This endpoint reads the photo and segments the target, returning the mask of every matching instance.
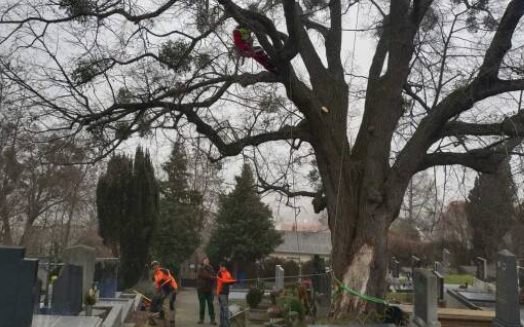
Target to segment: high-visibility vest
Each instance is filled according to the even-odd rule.
[[[159,290],[163,289],[166,285],[169,285],[174,291],[178,289],[178,286],[175,279],[174,278],[171,274],[169,270],[164,268],[157,268],[155,271],[154,277],[156,286],[156,289]]]
[[[219,274],[217,274],[217,296],[222,291],[224,284],[231,284],[236,282],[236,280],[234,280],[229,272],[225,269],[219,271]]]

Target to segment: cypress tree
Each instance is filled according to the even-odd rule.
[[[516,197],[516,191],[514,182],[512,178],[509,160],[505,160],[494,174],[481,174],[476,178],[474,188],[470,191],[466,205],[467,218],[471,229],[472,235],[473,256],[479,256],[491,260],[496,260],[496,253],[504,247],[503,237],[514,225],[516,214],[514,205]]]
[[[241,175],[236,177],[236,186],[232,192],[222,197],[219,202],[219,209],[215,227],[212,233],[207,249],[208,254],[213,261],[217,262],[226,259],[230,259],[241,265],[264,258],[268,255],[282,242],[281,237],[275,229],[271,211],[267,205],[262,202],[260,197],[257,193],[252,171],[249,165],[245,164],[242,169]]]
[[[112,247],[115,254],[120,253],[120,275],[122,286],[126,288],[135,285],[143,274],[149,259],[149,251],[152,236],[158,216],[159,191],[149,153],[145,153],[139,146],[136,151],[134,163],[128,158],[124,156],[114,156],[108,164],[107,172],[100,178],[97,189],[97,207],[99,222],[99,232],[107,245]]]
[[[188,162],[186,153],[184,147],[178,143],[174,145],[168,161],[161,166],[167,175],[167,180],[160,183],[161,187],[160,214],[159,223],[155,231],[152,251],[154,258],[176,272],[179,265],[190,257],[200,244],[200,232],[202,228],[204,215],[203,206],[203,198],[201,193],[195,190],[190,189],[188,183],[189,174],[187,167]]]
[[[108,163],[106,172],[99,178],[96,193],[96,197],[99,233],[102,238],[105,245],[111,248],[114,256],[119,256],[119,249],[121,225],[127,214],[129,204],[129,190],[131,186],[132,176],[132,168],[133,164],[131,159],[122,155],[114,155]]]

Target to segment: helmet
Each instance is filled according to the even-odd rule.
[[[152,261],[150,265],[152,267],[156,265],[160,265],[161,264],[157,261]]]

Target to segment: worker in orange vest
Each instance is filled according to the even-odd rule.
[[[220,263],[220,269],[217,275],[217,293],[219,301],[220,309],[220,327],[230,327],[229,316],[229,309],[228,300],[230,289],[230,285],[237,282],[232,277],[229,271],[228,271],[225,263]]]
[[[152,311],[159,312],[160,319],[165,319],[165,314],[163,305],[166,298],[169,298],[170,322],[174,323],[175,319],[175,307],[176,293],[178,289],[178,286],[175,279],[169,270],[161,267],[158,261],[153,261],[151,264],[151,268],[154,272],[154,279],[156,290],[159,293],[154,302],[155,302],[152,307]]]

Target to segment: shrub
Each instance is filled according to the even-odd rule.
[[[289,323],[293,315],[292,312],[296,312],[298,314],[298,318],[301,320],[304,318],[306,310],[303,305],[297,297],[288,295],[284,295],[286,296],[280,297],[277,301],[278,305],[281,309],[284,317]]]
[[[246,300],[250,308],[253,309],[257,308],[261,301],[262,301],[264,294],[264,287],[263,283],[259,282],[258,282],[250,288],[246,296]]]
[[[95,305],[97,301],[96,302],[96,297],[94,292],[91,288],[86,294],[84,298],[84,302],[86,304],[84,305],[91,306]]]

